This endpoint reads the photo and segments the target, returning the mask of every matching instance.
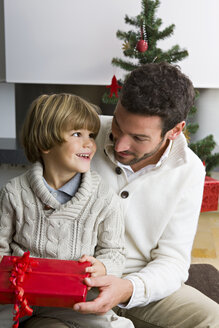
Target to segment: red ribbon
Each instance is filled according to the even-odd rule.
[[[18,328],[19,324],[19,318],[21,318],[27,315],[31,316],[33,312],[33,310],[29,307],[28,302],[24,295],[24,288],[22,287],[25,277],[26,273],[30,272],[32,271],[31,266],[35,266],[38,265],[38,262],[34,260],[29,257],[30,253],[29,251],[24,253],[22,257],[15,257],[12,259],[13,263],[13,267],[10,278],[9,278],[15,293],[14,315],[13,319],[15,322],[13,326],[13,328]]]

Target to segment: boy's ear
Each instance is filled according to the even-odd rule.
[[[185,126],[185,121],[181,121],[183,122],[178,123],[174,128],[167,132],[167,138],[171,140],[177,139],[176,138],[182,131]]]
[[[48,154],[50,152],[50,148],[49,150],[41,150],[43,149],[40,150],[42,154]]]

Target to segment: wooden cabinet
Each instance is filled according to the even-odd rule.
[[[124,76],[124,72],[110,64],[113,57],[122,57],[122,41],[117,39],[116,34],[118,29],[125,30],[134,29],[124,22],[125,15],[134,17],[141,12],[141,0],[18,0],[0,0],[4,5],[5,53],[5,78],[7,82],[76,84],[99,85],[105,85],[109,84],[114,74],[119,78]],[[178,43],[181,48],[186,48],[189,52],[189,57],[179,63],[183,71],[190,77],[197,88],[219,88],[219,46],[217,40],[217,32],[219,28],[218,12],[219,8],[219,0],[162,0],[156,15],[163,20],[162,28],[174,23],[176,27],[173,36],[159,43],[160,48],[167,49]],[[4,62],[4,56],[0,56],[0,60]],[[3,51],[1,46],[0,55]]]
[[[133,0],[82,0],[78,1],[74,0],[4,0],[5,28],[6,77],[6,82],[45,83],[103,85],[109,84],[113,75],[119,73],[119,68],[112,67],[111,62],[112,58],[116,56],[122,57],[122,46],[121,41],[116,38],[116,33],[119,28],[127,28],[124,19],[126,13],[135,16],[140,12],[140,2]]]

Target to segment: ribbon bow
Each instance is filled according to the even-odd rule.
[[[29,251],[24,253],[22,257],[14,257],[12,260],[13,264],[13,268],[9,279],[11,283],[15,293],[14,315],[13,320],[16,322],[13,324],[13,328],[18,328],[19,324],[19,318],[21,318],[27,315],[31,316],[33,312],[33,310],[29,307],[27,299],[25,298],[23,284],[25,277],[26,273],[28,273],[32,271],[31,266],[35,266],[38,265],[38,262],[34,260],[29,257],[30,253]]]

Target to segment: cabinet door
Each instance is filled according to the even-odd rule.
[[[158,9],[157,16],[161,18],[163,23],[162,27],[165,27],[171,24],[175,24],[175,29],[172,36],[159,42],[159,46],[163,49],[170,49],[171,46],[177,44],[182,48],[187,49],[189,53],[188,57],[178,63],[184,73],[190,77],[193,83],[196,88],[219,88],[219,45],[218,41],[219,21],[218,17],[219,7],[219,0],[161,0],[160,5]]]
[[[113,75],[123,79],[125,72],[116,67],[112,66],[111,61],[113,57],[123,58],[122,41],[117,39],[116,33],[119,28],[124,31],[134,28],[125,23],[124,18],[126,14],[131,17],[137,16],[141,10],[141,0],[16,0],[4,0],[6,76],[6,81],[11,82],[43,83],[104,85],[109,84]],[[191,78],[195,87],[214,88],[219,88],[219,45],[217,41],[217,32],[219,28],[218,12],[219,0],[162,0],[155,15],[163,21],[161,30],[171,24],[175,24],[174,34],[157,45],[163,49],[167,49],[176,44],[188,50],[189,56],[179,64],[184,72]]]
[[[122,42],[116,38],[116,33],[119,28],[124,30],[128,28],[124,21],[125,14],[132,16],[136,16],[140,11],[140,2],[135,0],[30,0],[4,0],[5,26],[6,79],[6,82],[46,83],[69,84],[94,84],[99,85],[110,84],[113,74],[120,75],[120,69],[112,66],[111,61],[114,56],[122,57]]]

